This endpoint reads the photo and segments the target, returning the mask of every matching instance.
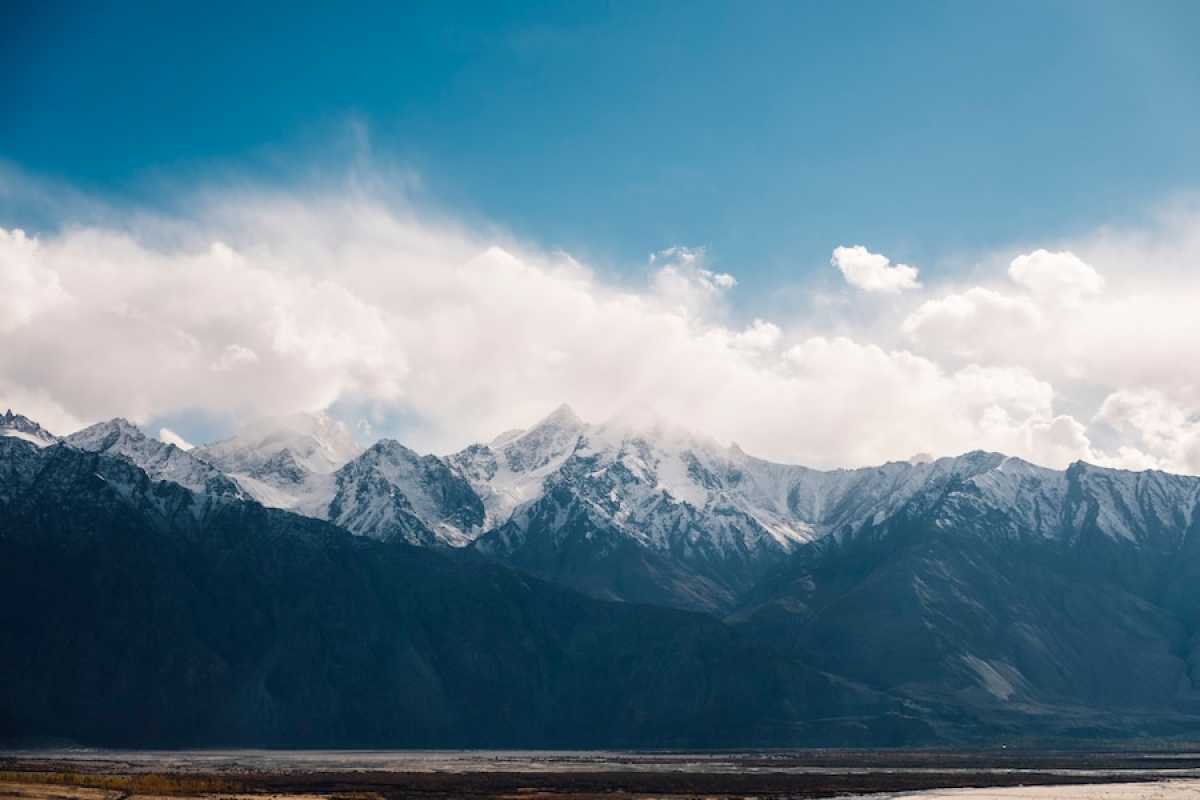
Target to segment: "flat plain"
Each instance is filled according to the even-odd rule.
[[[726,798],[907,797],[985,800],[1006,798],[1132,800],[1200,797],[1200,751],[1075,752],[1071,751],[821,750],[714,752],[456,751],[261,751],[245,750],[157,751],[55,750],[0,753],[0,797],[28,800],[389,800],[393,798],[534,798],[539,799]]]

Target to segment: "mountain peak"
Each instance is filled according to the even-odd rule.
[[[180,485],[194,492],[228,496],[243,496],[240,487],[212,466],[171,443],[164,442],[148,435],[127,419],[119,417],[89,426],[64,438],[65,443],[78,450],[120,456],[130,460],[156,481],[169,481]]]
[[[123,439],[138,442],[149,438],[141,430],[123,417],[119,417],[91,425],[66,437],[66,441],[73,446],[81,449],[93,451],[106,450],[110,448],[118,441]]]
[[[59,442],[58,438],[31,419],[8,409],[0,418],[0,436],[20,439],[31,442],[39,447],[45,447]]]
[[[345,424],[323,412],[312,413],[299,412],[283,416],[263,418],[246,425],[232,437],[196,449],[200,455],[228,472],[237,473],[249,473],[268,463],[283,450],[289,450],[296,463],[309,472],[323,474],[330,474],[362,452]]]
[[[576,448],[586,425],[565,402],[532,427],[524,431],[520,435],[506,441],[502,445],[505,461],[514,472],[528,472],[560,461]]]
[[[110,430],[115,431],[137,438],[148,438],[144,432],[137,426],[124,417],[116,417],[106,422],[100,423],[95,427],[99,427],[103,426]]]
[[[583,421],[574,411],[569,404],[564,402],[557,407],[547,416],[534,426],[533,429],[541,428],[549,426],[558,427],[578,427],[584,425]]]
[[[362,455],[363,458],[402,458],[414,460],[420,458],[420,455],[405,445],[393,438],[382,438],[365,450]]]

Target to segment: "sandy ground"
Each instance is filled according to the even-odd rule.
[[[1153,783],[1093,784],[1054,786],[936,790],[910,793],[843,796],[843,800],[891,800],[1038,800],[1200,800],[1200,780],[1171,780]],[[146,794],[72,786],[16,783],[0,783],[0,797],[4,800],[382,800],[379,795],[350,793],[316,794],[287,793],[164,795]],[[515,800],[559,796],[521,793],[517,795],[495,795]],[[615,797],[629,797],[618,792]]]
[[[1026,787],[934,790],[912,793],[861,796],[879,800],[886,798],[902,798],[908,800],[1008,800],[1200,800],[1200,780],[1174,780],[1151,783]]]
[[[1200,746],[1182,750],[1106,752],[862,751],[755,751],[722,753],[462,752],[376,752],[186,751],[182,752],[42,751],[0,752],[0,800],[404,800],[415,797],[427,800],[681,800],[690,798],[778,800],[804,798],[895,800],[1200,800]]]

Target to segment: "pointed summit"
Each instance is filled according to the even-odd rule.
[[[346,425],[324,413],[301,413],[262,419],[246,426],[231,438],[196,448],[195,453],[229,473],[252,473],[266,465],[282,451],[287,450],[298,465],[308,472],[318,474],[330,474],[362,452]]]
[[[514,444],[524,442],[528,443],[537,442],[548,444],[559,442],[574,441],[587,425],[579,418],[568,404],[562,403],[548,415],[513,440]]]
[[[36,422],[20,414],[14,413],[10,408],[0,418],[0,436],[22,439],[43,448],[56,443],[60,440]]]
[[[532,427],[504,443],[501,449],[502,461],[512,473],[528,473],[549,468],[560,463],[576,449],[587,426],[565,402]]]
[[[124,418],[120,417],[94,424],[72,434],[65,438],[66,442],[75,448],[91,451],[105,451],[116,448],[120,442],[136,443],[148,438],[139,428]]]
[[[233,437],[196,448],[190,452],[229,475],[257,500],[267,506],[291,509],[318,509],[327,502],[333,486],[333,473],[363,452],[345,424],[323,412],[311,413],[300,412],[284,416],[261,419],[245,426]]]
[[[214,467],[172,444],[148,436],[142,430],[125,418],[115,418],[85,428],[65,438],[67,444],[79,450],[121,456],[131,461],[147,473],[153,480],[176,482],[194,492],[215,495],[243,496],[240,487]]]
[[[574,411],[569,404],[565,403],[561,404],[532,428],[530,430],[549,426],[558,427],[579,427],[584,424],[582,420]]]

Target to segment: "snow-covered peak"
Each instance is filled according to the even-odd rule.
[[[335,493],[328,505],[328,518],[353,532],[380,538],[399,538],[412,544],[464,546],[479,534],[486,519],[484,504],[470,482],[446,459],[431,455],[421,455],[391,439],[383,439],[338,470],[335,476]]]
[[[580,436],[587,426],[568,405],[562,404],[549,415],[532,427],[505,443],[501,449],[508,468],[516,472],[528,472],[536,470],[556,460],[576,448]]]
[[[262,419],[247,425],[234,436],[196,449],[206,459],[230,472],[251,472],[265,465],[285,450],[296,463],[309,472],[321,474],[331,473],[359,454],[361,450],[346,425],[324,413],[299,413],[280,417]]]
[[[155,480],[173,482],[198,493],[240,497],[245,495],[238,485],[215,467],[174,445],[148,436],[136,426],[124,418],[117,418],[87,427],[67,437],[64,441],[72,447],[82,450],[121,456],[134,463]]]
[[[567,403],[562,403],[552,411],[533,425],[527,428],[516,428],[504,431],[485,445],[498,450],[527,435],[540,430],[550,430],[564,428],[582,428],[585,424]]]
[[[1200,512],[1200,479],[1153,470],[1131,471],[1097,466],[1080,461],[1070,465],[1064,474],[1072,495],[1079,499],[1072,508],[1073,524],[1079,527],[1092,526],[1110,537],[1169,546],[1176,545],[1193,525]]]
[[[9,409],[0,418],[0,436],[12,437],[30,442],[39,447],[46,447],[56,443],[60,440],[33,420],[32,420]]]
[[[123,417],[110,420],[91,425],[66,437],[65,441],[76,448],[92,451],[101,451],[111,449],[118,442],[130,443],[143,441],[149,438],[136,426]]]
[[[560,403],[553,411],[534,426],[535,428],[551,426],[556,427],[578,427],[584,424],[581,418],[578,416],[570,405],[566,403]]]
[[[319,517],[323,513],[334,491],[333,473],[362,452],[346,425],[324,413],[313,414],[299,413],[286,416],[259,420],[244,426],[234,437],[193,449],[191,453],[212,464],[233,478],[258,501],[268,506],[290,509]]]
[[[485,505],[488,525],[500,524],[507,520],[514,509],[541,496],[545,479],[559,469],[575,451],[588,427],[567,404],[562,404],[531,428],[504,433],[487,445],[473,445],[448,457],[447,462],[469,482]]]

